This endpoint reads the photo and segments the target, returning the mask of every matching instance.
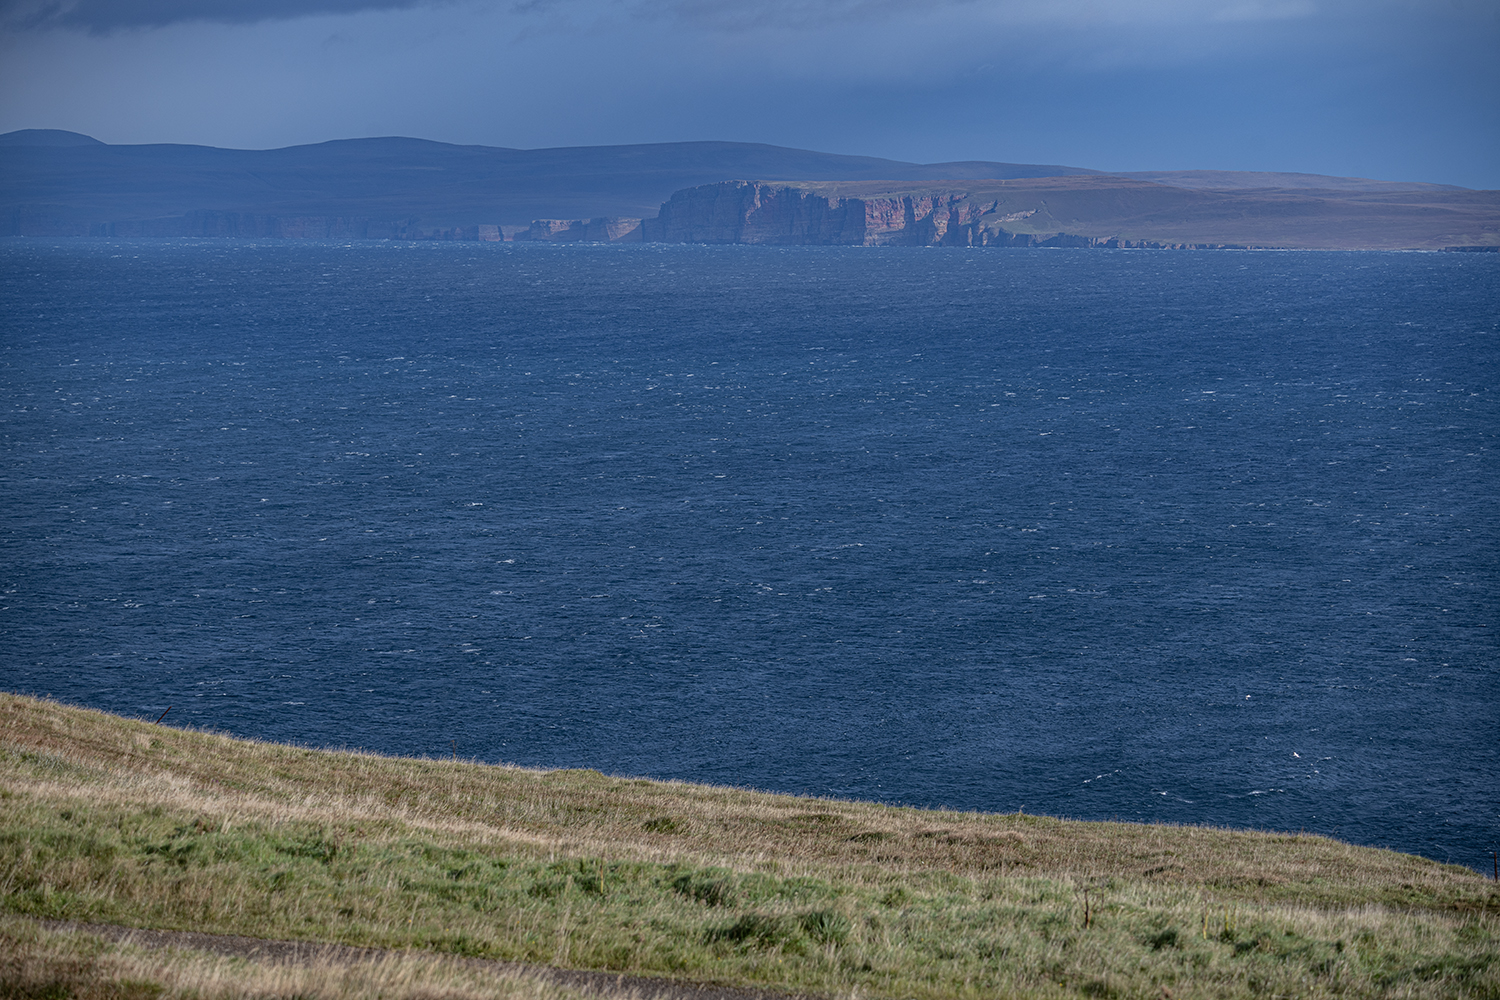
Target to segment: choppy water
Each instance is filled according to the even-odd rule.
[[[1480,866],[1500,835],[1500,710],[1497,623],[1500,259],[1490,255],[41,241],[0,244],[2,686],[133,714],[275,740],[563,766],[920,804],[1318,831]]]

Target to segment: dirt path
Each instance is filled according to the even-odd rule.
[[[51,932],[78,932],[144,948],[181,948],[272,963],[299,964],[315,961],[348,964],[376,961],[403,953],[397,951],[314,942],[288,941],[194,932],[132,928],[118,925],[38,920],[38,925]],[[562,969],[539,965],[427,953],[419,953],[501,973],[529,976],[567,987],[606,996],[627,995],[645,1000],[810,1000],[814,998],[769,991],[597,971]]]

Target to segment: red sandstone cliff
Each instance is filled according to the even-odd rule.
[[[646,240],[668,242],[806,245],[921,245],[944,242],[952,223],[969,224],[982,213],[963,191],[860,197],[843,197],[830,186],[733,181],[678,191],[662,208],[657,219],[645,222]]]
[[[1237,189],[1230,190],[1185,188],[1120,176],[1096,176],[944,181],[916,187],[885,182],[726,182],[678,191],[643,228],[647,241],[784,244],[1215,248],[1219,247],[1292,247],[1312,249],[1394,249],[1491,248],[1500,243],[1500,192],[1409,190]]]
[[[534,220],[528,229],[515,233],[512,239],[516,241],[551,242],[640,242],[642,238],[642,220],[637,218],[604,217],[584,220],[568,220],[546,219]]]
[[[902,192],[871,182],[856,184],[798,184],[733,181],[679,191],[663,206],[657,219],[643,222],[644,239],[659,242],[795,245],[1022,246],[1215,246],[1225,245],[1124,238],[1115,233],[1087,232],[1098,227],[1079,219],[1070,227],[1051,216],[1045,194],[1058,194],[1022,184],[998,193],[992,190],[997,182],[979,182],[960,188]],[[1142,182],[1122,181],[1120,186],[1132,195],[1145,188],[1152,194],[1169,189]]]

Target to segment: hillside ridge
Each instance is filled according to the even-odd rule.
[[[522,150],[398,137],[344,139],[262,151],[173,144],[113,145],[60,130],[24,130],[0,135],[0,235],[37,236],[505,240],[611,242],[645,239],[677,242],[684,230],[665,215],[683,218],[683,198],[703,200],[717,184],[750,183],[834,198],[821,214],[844,211],[861,186],[878,185],[889,198],[917,197],[933,185],[945,185],[972,207],[999,185],[1029,184],[1041,199],[1073,205],[1051,230],[982,225],[965,236],[920,234],[925,214],[900,238],[869,241],[913,245],[1209,247],[1238,246],[1332,249],[1429,249],[1500,246],[1500,194],[1438,185],[1286,173],[1162,171],[1115,174],[1061,165],[965,161],[924,164],[756,144],[713,141]],[[1123,191],[1154,192],[1154,210],[1134,213],[1115,211]],[[828,243],[822,226],[801,243]],[[1078,192],[1110,193],[1085,205]],[[1050,217],[1037,203],[1018,210]]]

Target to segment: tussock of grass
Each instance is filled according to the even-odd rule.
[[[1474,871],[1317,837],[915,810],[600,775],[312,751],[165,728],[17,696],[0,695],[0,907],[12,914],[435,951],[841,995],[909,997],[970,996],[1331,996],[1500,997],[1500,893]]]

